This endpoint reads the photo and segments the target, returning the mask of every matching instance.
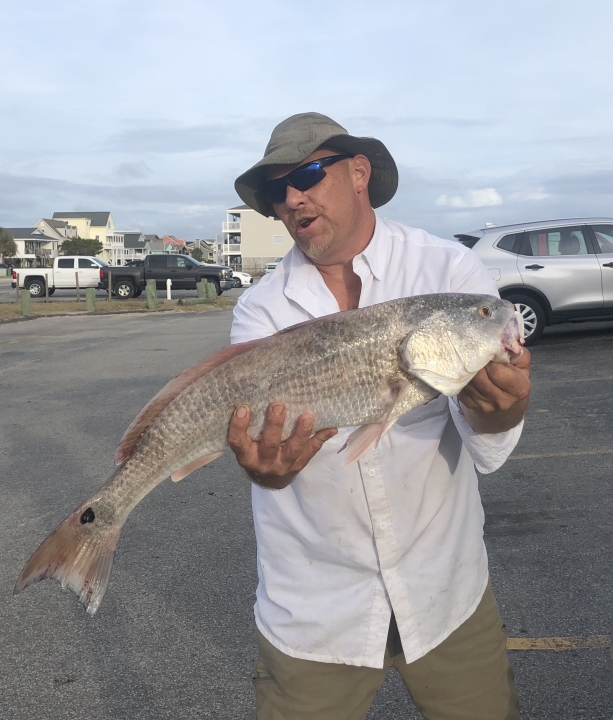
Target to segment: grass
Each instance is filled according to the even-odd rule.
[[[86,304],[84,300],[80,302],[75,301],[35,301],[31,302],[32,316],[87,314]],[[179,306],[177,300],[170,300],[158,299],[158,311],[171,312],[206,312],[233,308],[237,301],[233,299],[218,297],[209,304],[189,306]],[[126,313],[138,311],[147,311],[146,299],[116,300],[109,300],[97,298],[95,315],[107,313]],[[0,321],[8,320],[22,317],[20,304],[14,303],[0,303]],[[157,311],[148,311],[148,314],[155,314]]]

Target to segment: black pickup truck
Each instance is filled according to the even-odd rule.
[[[218,296],[224,291],[233,288],[233,275],[231,269],[217,265],[204,264],[186,255],[174,254],[153,254],[145,257],[142,263],[132,265],[104,267],[100,268],[100,281],[98,288],[108,290],[108,274],[111,273],[113,294],[120,299],[127,299],[140,295],[146,287],[147,280],[155,280],[157,289],[166,289],[166,279],[172,279],[172,289],[196,289],[196,283],[203,280],[213,282]]]

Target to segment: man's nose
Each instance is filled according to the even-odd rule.
[[[286,206],[290,209],[296,209],[305,203],[307,198],[304,193],[289,185],[288,185],[286,189],[286,198],[285,202]]]

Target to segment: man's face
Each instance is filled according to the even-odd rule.
[[[345,159],[325,168],[326,177],[307,191],[300,191],[292,187],[287,186],[285,202],[273,205],[275,212],[285,225],[295,242],[310,259],[321,265],[332,264],[340,259],[347,240],[355,230],[355,224],[359,221],[364,203],[368,201],[367,187],[370,174],[370,163],[364,155],[357,155],[353,158]],[[310,155],[298,165],[280,165],[267,167],[267,180],[281,178],[297,167],[318,159],[342,153],[336,150],[321,148]]]

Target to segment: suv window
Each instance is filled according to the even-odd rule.
[[[600,253],[607,254],[613,253],[613,225],[594,225],[592,227],[594,234]]]
[[[167,255],[152,255],[148,257],[149,263],[149,267],[156,268],[167,268]]]
[[[88,259],[83,258],[79,258],[78,261],[78,267],[82,269],[83,268],[99,268],[98,264]]]
[[[517,254],[519,253],[523,237],[523,233],[515,233],[513,234],[506,235],[498,241],[497,246],[498,248]]]
[[[546,229],[526,233],[526,237],[521,254],[528,256],[565,256],[584,255],[588,254],[584,230],[576,227],[562,227],[564,228]]]
[[[59,268],[66,269],[70,268],[70,269],[74,268],[74,259],[70,258],[72,259],[60,259],[59,258],[57,267]]]

